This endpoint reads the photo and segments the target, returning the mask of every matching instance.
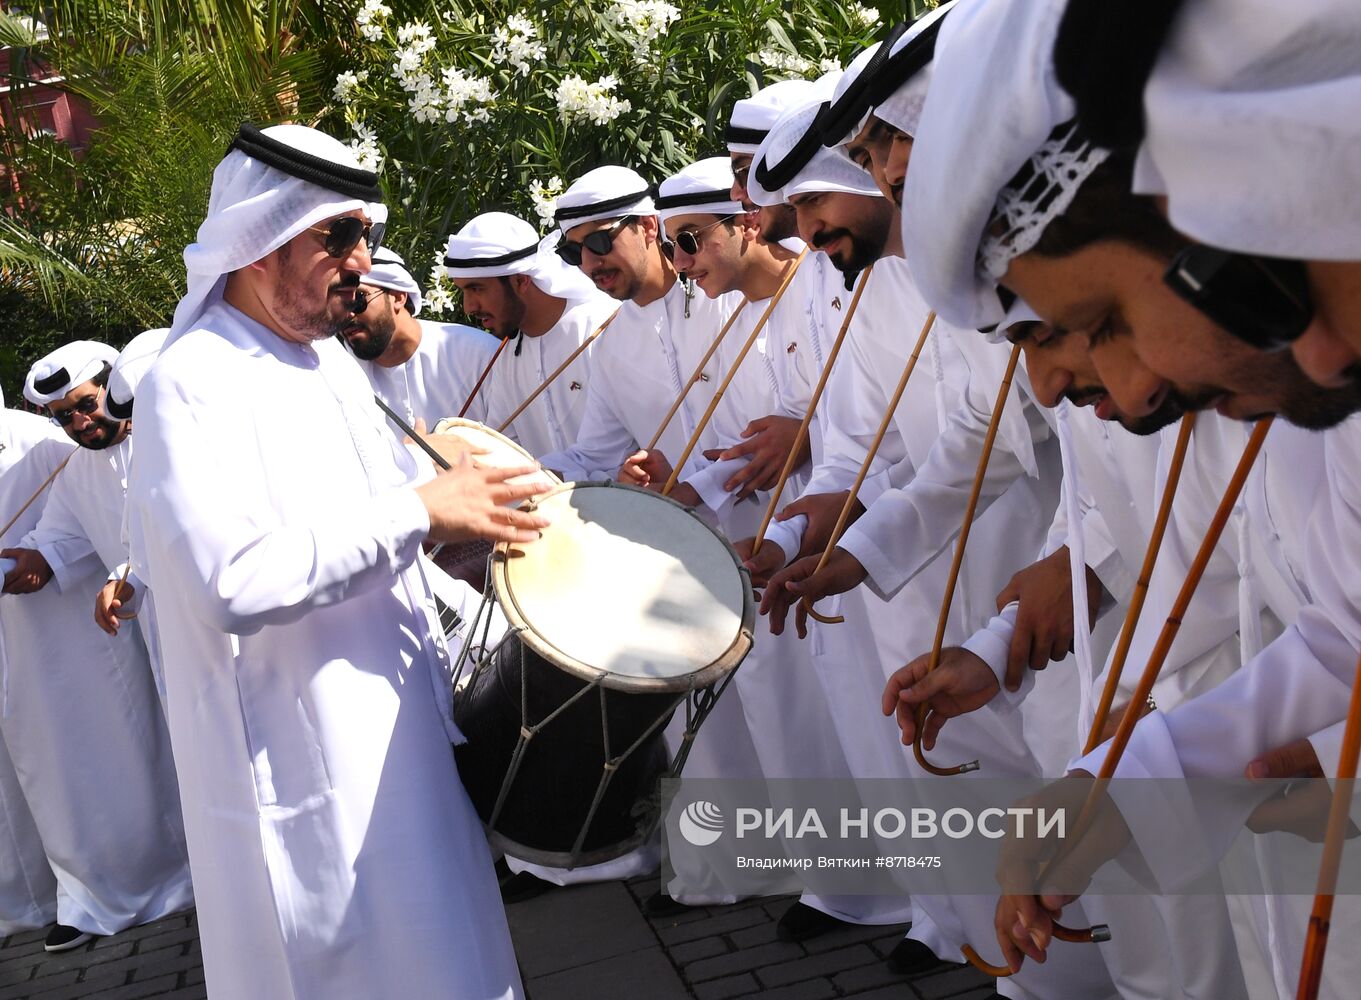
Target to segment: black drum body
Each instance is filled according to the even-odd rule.
[[[495,846],[520,859],[556,867],[598,864],[619,857],[643,843],[655,828],[659,815],[657,784],[670,765],[663,730],[682,694],[636,694],[602,687],[565,672],[510,635],[495,654],[481,662],[455,701],[455,720],[468,741],[455,749],[461,778]],[[610,759],[620,758],[579,846],[575,851]],[[525,741],[515,774],[510,774],[523,729],[539,728]],[[507,791],[498,813],[495,808],[504,786]]]

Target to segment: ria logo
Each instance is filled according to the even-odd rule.
[[[715,803],[701,800],[692,803],[684,809],[679,819],[678,824],[681,834],[687,842],[696,847],[708,846],[716,842],[723,833],[723,812]]]

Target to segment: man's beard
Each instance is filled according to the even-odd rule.
[[[71,435],[78,445],[89,450],[103,450],[111,446],[118,437],[122,427],[122,421],[115,421],[98,415],[94,415],[89,418],[91,425],[78,434]],[[97,430],[102,433],[97,434],[91,439],[87,439],[85,435],[89,434],[91,430]]]
[[[819,235],[816,245],[823,245],[843,236],[849,237],[851,249],[849,254],[841,250],[828,256],[832,263],[842,274],[850,276],[860,273],[883,256],[883,242],[876,246],[871,242],[848,230],[842,229]]]
[[[365,361],[373,361],[380,357],[388,348],[395,333],[395,319],[391,314],[383,315],[377,313],[365,317],[363,324],[356,318],[350,318],[343,323],[337,336],[348,346],[356,358]],[[347,334],[360,332],[364,335],[358,339],[352,339]]]
[[[1285,395],[1279,409],[1280,415],[1290,423],[1307,430],[1325,430],[1336,426],[1353,414],[1361,410],[1361,382],[1354,382],[1341,388],[1321,388],[1311,382],[1292,386]]]
[[[351,297],[336,294],[343,289],[356,289],[359,284],[359,274],[345,273],[329,283],[321,303],[309,302],[303,297],[308,289],[305,281],[292,274],[289,264],[292,257],[291,244],[285,244],[279,251],[280,271],[273,288],[278,318],[289,330],[312,342],[320,341],[339,334],[352,320]]]
[[[797,236],[797,217],[793,206],[779,205],[762,209],[758,217],[761,238],[768,244],[774,244]]]

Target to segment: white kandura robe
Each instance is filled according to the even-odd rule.
[[[677,281],[658,299],[642,307],[630,300],[621,304],[619,314],[593,347],[591,381],[577,437],[571,447],[540,456],[541,463],[568,481],[612,479],[629,455],[649,442],[724,321],[741,299],[733,293],[713,300]],[[717,359],[711,359],[664,432],[657,447],[671,459],[678,458],[716,388],[721,376]],[[715,437],[707,430],[696,447],[710,447]]]
[[[566,300],[564,312],[556,324],[541,336],[521,335],[501,352],[480,392],[487,425],[496,430],[556,369],[613,315],[619,303],[601,293],[584,299]],[[503,432],[536,457],[568,447],[575,441],[584,411],[592,369],[593,344],[577,357]]]
[[[453,760],[448,658],[432,598],[415,557],[429,526],[424,506],[407,484],[417,472],[412,456],[388,430],[363,373],[336,340],[292,345],[219,300],[207,309],[196,326],[168,345],[138,390],[138,458],[129,485],[131,552],[157,599],[170,722],[180,778],[208,987],[216,1000],[330,1000],[451,996],[476,1000],[522,995],[487,843]]]
[[[55,921],[57,910],[57,883],[43,849],[41,838],[7,748],[0,738],[0,934],[42,927]],[[5,475],[38,442],[48,440],[70,442],[51,422],[35,415],[12,409],[0,409],[0,495],[8,496],[13,491],[5,483]],[[3,658],[4,629],[0,627],[0,658]],[[7,520],[14,514],[6,506],[0,514]]]
[[[358,362],[366,373],[375,393],[411,426],[419,417],[430,430],[443,418],[458,415],[499,343],[494,336],[471,326],[417,320],[422,331],[421,340],[411,358],[397,366],[386,368],[372,361]],[[480,391],[465,416],[486,423],[487,412],[485,399]],[[400,441],[406,434],[388,421],[393,432]]]
[[[106,935],[182,910],[193,903],[173,787],[173,765],[141,639],[135,629],[123,629],[117,638],[102,633],[93,620],[94,597],[106,575],[96,556],[68,565],[69,586],[64,592],[52,584],[33,594],[0,596],[5,711],[0,728],[57,882],[57,920],[88,932]],[[16,511],[74,448],[70,441],[40,440],[0,480],[0,510]],[[0,541],[0,546],[20,547],[40,519],[51,494],[45,493]],[[57,481],[81,459],[77,452]]]
[[[1288,627],[1220,685],[1166,713],[1160,710],[1139,721],[1115,776],[1240,778],[1248,761],[1266,751],[1304,737],[1312,741],[1326,775],[1335,776],[1338,754],[1336,735],[1345,716],[1361,640],[1361,570],[1356,555],[1361,534],[1361,485],[1356,472],[1361,454],[1361,422],[1354,418],[1325,433],[1306,432],[1277,421],[1243,493],[1248,525],[1239,538],[1247,542],[1250,582],[1270,610]],[[1154,823],[1146,796],[1137,809],[1123,810],[1141,857],[1161,886],[1182,885],[1215,862],[1214,847],[1230,843],[1255,802],[1245,800],[1237,817],[1224,809],[1213,819],[1187,814],[1188,802],[1168,800]],[[1278,992],[1288,997],[1297,983],[1309,898],[1278,896],[1266,899],[1263,948],[1270,953]],[[1346,995],[1359,974],[1356,950],[1329,948],[1322,995]],[[1333,932],[1346,941],[1361,911],[1348,896],[1337,897]],[[1176,832],[1194,817],[1208,850],[1191,851]],[[1073,764],[1088,770],[1101,766],[1105,745]],[[1238,457],[1235,448],[1226,448],[1219,467],[1224,481]],[[1270,858],[1260,858],[1269,884]],[[1113,797],[1120,803],[1120,788],[1113,785]]]

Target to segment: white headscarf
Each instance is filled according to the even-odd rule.
[[[420,287],[405,265],[404,259],[392,250],[381,246],[372,256],[372,267],[362,280],[364,284],[406,293],[411,306],[410,312],[413,317],[419,315],[423,300]]]
[[[874,115],[900,131],[916,137],[932,74],[934,54],[922,65],[913,71],[891,92],[880,97],[873,111]],[[938,33],[943,27],[941,20],[955,6],[955,0],[947,0],[912,23],[908,30],[892,45],[883,75],[897,75],[907,71],[894,66],[901,60],[914,58],[908,50],[919,48],[926,33]],[[930,47],[934,50],[935,42]]]
[[[840,75],[830,99],[832,108],[845,99],[852,86],[858,83],[882,48],[882,42],[875,42],[857,54]],[[863,129],[869,117],[870,107],[866,102],[863,112],[849,130],[829,142],[832,137],[824,135],[824,143],[834,148],[842,148]]]
[[[381,203],[331,190],[314,180],[303,180],[233,147],[215,169],[207,215],[198,231],[196,241],[183,251],[189,280],[186,293],[176,309],[169,336],[172,340],[193,326],[205,308],[220,297],[227,275],[268,255],[307,229],[336,216],[357,210],[366,212],[371,223],[386,222],[387,210]],[[363,173],[352,151],[340,141],[314,129],[299,125],[277,125],[262,130],[264,136],[332,165]]]
[[[578,268],[567,265],[554,251],[563,235],[556,229],[541,239],[532,225],[508,213],[491,212],[476,216],[448,239],[445,252],[445,271],[451,279],[492,278],[525,273],[540,290],[551,296],[574,301],[591,298],[600,294],[593,284]],[[478,259],[486,259],[494,263],[474,264]]]
[[[1009,233],[988,258],[993,272],[1003,253],[1014,256],[1033,246],[1050,220],[1065,209],[1083,180],[1104,156],[1102,151],[1050,133],[1074,116],[1073,100],[1059,87],[1052,70],[1052,50],[1066,0],[958,0],[940,30],[930,89],[920,123],[904,190],[903,234],[907,261],[923,295],[945,320],[958,326],[978,328],[993,325],[1003,317],[994,278],[979,272],[979,249],[1002,193],[1019,169],[1033,159],[1037,183],[1002,200]]]
[[[744,210],[741,203],[732,199],[730,193],[734,178],[728,157],[710,157],[691,164],[661,183],[656,201],[659,217],[663,224],[672,217],[690,214],[710,214],[725,216],[741,214]]]
[[[820,99],[787,112],[773,127],[754,158],[747,186],[749,196],[756,205],[768,206],[780,204],[799,194],[814,192],[839,192],[882,198],[882,194],[868,173],[845,157],[823,146],[820,141],[814,141],[812,154],[807,161],[784,187],[772,190],[766,188],[758,177],[760,165],[769,162],[778,163],[815,128],[818,115],[823,103]]]
[[[555,201],[555,221],[564,234],[573,228],[590,222],[634,216],[654,215],[656,211],[650,186],[637,172],[625,167],[612,165],[593,169],[576,180]]]
[[[118,355],[112,366],[104,401],[104,408],[108,416],[116,420],[125,420],[131,418],[138,385],[159,355],[170,332],[168,328],[159,328],[146,331],[134,337]]]
[[[1361,200],[1356,189],[1361,178],[1361,4],[1353,0],[1201,0],[1183,5],[1144,93],[1146,134],[1136,166],[1135,191],[1168,195],[1171,224],[1196,239],[1231,250],[1297,259],[1361,260]]]
[[[44,406],[61,399],[75,387],[97,376],[106,364],[111,365],[118,356],[117,350],[109,345],[101,342],[82,340],[67,343],[41,358],[32,365],[27,375],[24,388],[24,397],[35,405]]]
[[[776,82],[765,87],[751,97],[736,101],[724,136],[730,153],[754,155],[770,130],[783,113],[808,101],[812,96],[813,81],[793,79]]]

